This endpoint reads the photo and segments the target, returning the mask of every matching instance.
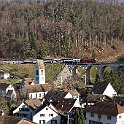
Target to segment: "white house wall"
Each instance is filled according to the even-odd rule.
[[[103,94],[104,95],[108,95],[106,96],[112,97],[116,95],[117,95],[117,93],[113,88],[110,83],[109,85],[108,83],[108,85]]]
[[[107,116],[105,115],[101,115],[101,119],[98,118],[98,114],[94,113],[94,117],[91,117],[91,113],[90,112],[86,112],[86,124],[89,124],[89,120],[90,120],[98,122],[102,122],[104,124],[108,124],[106,123],[111,124],[119,124],[121,123],[116,123],[117,121],[117,117],[113,116],[111,116],[111,120],[107,120]],[[123,124],[124,124],[124,123],[123,122]]]
[[[15,100],[16,98],[16,93],[14,88],[11,84],[6,88],[6,92],[7,94],[8,90],[12,90],[13,91],[12,95]]]
[[[39,112],[33,116],[33,122],[37,123],[35,124],[41,124],[39,123],[40,121],[41,120],[45,120],[45,124],[51,124],[51,120],[57,120],[57,124],[60,124],[61,116],[59,115],[54,111],[48,107],[47,106],[44,108]],[[39,116],[42,114],[46,115],[44,116]],[[53,116],[49,115],[52,114],[53,114]]]
[[[32,99],[36,99],[34,98],[38,99],[41,99],[48,93],[46,92],[36,92],[32,93],[29,93],[29,98]]]
[[[124,124],[124,113],[120,113],[122,114],[118,114],[117,117],[117,123],[115,124]]]
[[[10,74],[8,73],[4,73],[4,79],[8,79],[10,76]]]
[[[77,99],[74,104],[74,107],[81,107],[79,99]]]

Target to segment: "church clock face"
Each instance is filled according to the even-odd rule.
[[[44,77],[41,77],[41,81],[45,80],[44,79]]]

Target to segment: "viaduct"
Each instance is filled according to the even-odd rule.
[[[86,85],[89,85],[91,81],[90,80],[91,75],[90,72],[92,67],[96,68],[98,75],[98,77],[102,79],[104,75],[104,72],[107,67],[110,67],[112,71],[113,70],[118,70],[123,72],[124,74],[124,63],[84,63],[80,64],[77,65],[75,64],[76,65],[72,64],[68,64],[68,67],[73,77],[76,76],[77,76],[77,69],[78,67],[82,68],[83,71],[82,76],[84,79]]]

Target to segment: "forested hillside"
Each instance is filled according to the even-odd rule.
[[[116,2],[102,2],[98,2],[91,0],[79,0],[75,1],[71,0],[54,0],[53,2],[43,3],[31,3],[27,4],[19,2],[5,3],[0,2],[0,58],[10,59],[38,58],[49,55],[68,57],[81,57],[91,54],[95,54],[96,50],[103,50],[109,46],[110,47],[115,50],[118,50],[119,45],[124,41],[124,4],[119,4]]]

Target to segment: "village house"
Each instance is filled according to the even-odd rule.
[[[53,90],[49,91],[45,96],[45,100],[46,99],[50,101],[53,102],[54,105],[57,105],[59,102],[60,101],[63,99],[71,99],[69,98],[73,99],[77,99],[77,100],[79,104],[79,93],[75,90],[66,91],[62,90],[58,91],[60,90]]]
[[[33,116],[38,108],[42,103],[42,100],[36,99],[31,99],[24,101],[13,111],[13,115],[16,116],[20,117],[24,117],[30,120],[32,120]]]
[[[10,78],[10,73],[6,72],[2,70],[0,70],[0,79],[6,79]]]
[[[71,124],[72,124],[73,119],[76,108],[81,108],[81,106],[78,100],[79,99],[75,99],[69,98],[71,99],[61,99],[61,101],[55,106],[58,111],[66,116],[67,120],[68,123]]]
[[[38,124],[60,124],[61,122],[61,116],[62,116],[58,111],[50,102],[46,101],[44,101],[43,105],[41,105],[38,109],[36,113],[33,117],[33,122],[37,123]]]
[[[0,90],[2,94],[2,96],[8,98],[9,100],[13,100],[16,99],[16,92],[14,88],[11,84],[1,83],[0,84]]]
[[[99,94],[106,95],[110,97],[118,96],[117,95],[117,93],[114,89],[110,83],[103,81],[105,82],[99,82],[94,84],[92,91],[92,94]]]
[[[124,124],[124,107],[121,106],[113,102],[106,102],[101,101],[99,102],[98,102],[93,105],[87,106],[86,111],[86,124],[97,124],[95,123],[102,124]]]
[[[28,95],[26,96],[30,99],[42,99],[47,93],[51,88],[52,87],[48,84],[33,84],[35,85],[30,85],[23,88],[22,90],[25,96]]]

